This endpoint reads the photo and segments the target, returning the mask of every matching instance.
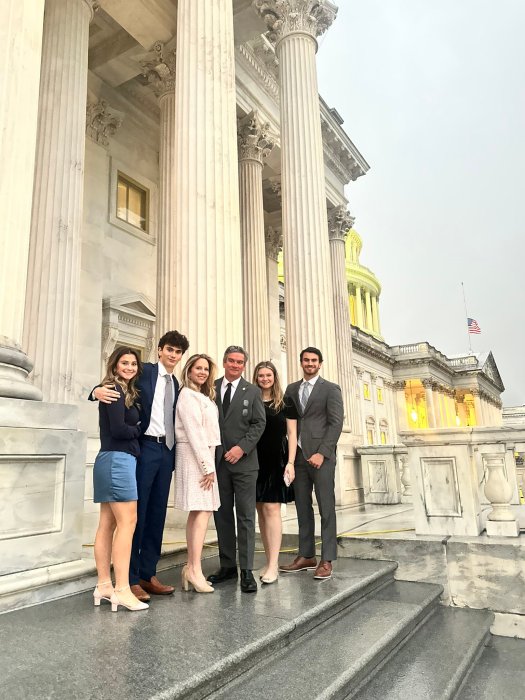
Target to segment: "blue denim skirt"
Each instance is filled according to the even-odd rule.
[[[94,503],[121,502],[137,500],[136,465],[136,457],[128,453],[117,451],[100,451],[95,459],[93,473]]]

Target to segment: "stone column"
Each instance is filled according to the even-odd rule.
[[[85,140],[89,25],[93,12],[93,2],[89,0],[46,0],[40,83],[40,94],[27,291],[24,324],[24,338],[28,353],[35,360],[34,383],[41,388],[46,402],[71,403],[77,398],[74,383],[74,361],[78,351],[76,344],[78,320],[80,263]]]
[[[377,296],[373,295],[371,299],[372,305],[372,318],[373,330],[375,334],[380,335],[379,317]]]
[[[356,285],[356,317],[357,325],[360,329],[364,330],[363,316],[363,311],[361,291],[361,287]]]
[[[408,429],[407,420],[406,402],[405,389],[405,381],[395,381],[394,386],[396,393],[397,409],[399,425],[399,430],[403,431]]]
[[[336,13],[333,5],[317,0],[256,0],[256,4],[269,27],[268,38],[275,43],[280,66],[280,90],[284,271],[286,290],[286,324],[288,355],[288,379],[293,380],[300,375],[299,353],[305,346],[314,345],[321,347],[324,357],[323,376],[338,381],[329,246],[326,234],[327,226],[325,180],[316,65],[317,37],[329,27]]]
[[[268,296],[269,333],[270,337],[270,359],[280,370],[281,366],[280,321],[279,285],[278,272],[278,257],[282,247],[282,230],[268,226],[265,233],[266,249],[266,268],[267,274]]]
[[[222,365],[222,356],[226,345],[243,343],[242,314],[242,272],[240,235],[233,22],[233,8],[231,0],[179,0],[177,19],[177,48],[175,121],[177,126],[175,136],[175,223],[177,244],[172,294],[175,301],[175,316],[177,328],[189,337],[191,352],[207,352]]]
[[[334,307],[334,314],[337,364],[339,380],[341,386],[345,410],[345,428],[352,432],[358,432],[357,420],[357,409],[353,384],[353,363],[352,340],[348,296],[348,287],[346,277],[345,252],[345,243],[347,235],[355,220],[347,211],[345,207],[341,206],[334,209],[330,214],[328,221]]]
[[[371,295],[369,290],[365,290],[365,297],[366,319],[366,327],[368,331],[373,331],[373,325],[371,305]]]
[[[0,188],[0,210],[2,214],[2,226],[0,238],[0,397],[41,400],[42,395],[39,389],[25,380],[34,365],[22,350],[23,324],[27,274],[37,123],[44,0],[3,0],[0,6],[0,62],[2,74],[2,98],[0,102],[0,161],[4,173]]]
[[[257,362],[270,359],[270,342],[265,243],[262,174],[264,158],[269,155],[275,143],[270,133],[270,125],[261,121],[257,112],[253,111],[238,123],[240,216],[244,312],[243,316],[244,340],[250,356],[245,375],[250,378]]]
[[[175,217],[175,127],[176,123],[175,98],[176,50],[166,50],[161,42],[157,42],[153,48],[155,59],[143,64],[144,74],[152,85],[158,100],[160,112],[159,169],[159,225],[157,241],[157,279],[156,324],[157,339],[167,331],[178,328],[175,309],[176,301],[173,291],[175,286],[175,260],[177,252]]]
[[[423,379],[422,381],[425,391],[425,397],[427,413],[427,416],[429,428],[437,428],[436,415],[436,410],[434,405],[433,388],[433,383],[431,379]]]
[[[471,392],[474,398],[474,405],[476,421],[476,426],[481,426],[485,425],[485,422],[483,410],[480,393],[480,389],[472,389]]]

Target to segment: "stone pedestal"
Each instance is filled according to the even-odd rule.
[[[336,503],[338,506],[349,505],[356,505],[364,503],[364,491],[360,457],[356,449],[357,438],[355,434],[351,433],[347,430],[343,430],[338,442],[337,451],[337,461],[335,479],[335,493]]]
[[[77,337],[79,298],[80,259],[85,139],[89,25],[93,10],[93,0],[47,0],[44,22],[37,140],[27,290],[24,325],[24,343],[35,364],[33,378],[36,385],[41,388],[46,401],[72,403],[77,397],[74,373],[74,361],[77,354]]]
[[[357,451],[361,457],[361,466],[363,478],[364,496],[365,503],[376,504],[396,504],[401,502],[401,495],[402,489],[399,472],[396,466],[395,447],[390,445],[381,446],[359,447]]]
[[[174,281],[175,316],[178,329],[189,337],[191,352],[208,352],[221,366],[224,349],[230,344],[243,344],[243,314],[238,172],[233,22],[233,8],[231,0],[178,0],[177,33],[175,168],[175,220],[177,244]]]
[[[42,395],[39,389],[26,381],[33,364],[21,349],[26,288],[36,138],[44,0],[3,0],[0,6],[0,64],[2,68],[2,98],[0,102],[0,158],[3,174],[0,190],[0,210],[2,214],[0,237],[0,397],[41,400]]]
[[[12,399],[0,398],[0,527],[0,611],[4,608],[4,595],[10,597],[17,591],[22,595],[47,577],[41,573],[43,569],[80,561],[82,550],[82,527],[85,468],[85,435],[77,430],[78,414],[77,407]]]

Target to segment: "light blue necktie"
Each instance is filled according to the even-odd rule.
[[[309,382],[304,382],[306,383],[303,383],[301,395],[300,399],[300,403],[303,414],[304,413],[309,397],[311,388],[312,388]]]

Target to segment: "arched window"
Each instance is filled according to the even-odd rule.
[[[368,416],[366,420],[366,426],[367,442],[370,446],[376,443],[376,439],[375,430],[376,424],[375,420],[372,416]]]
[[[388,431],[388,422],[384,419],[383,418],[380,422],[380,443],[383,445],[388,444],[388,440],[389,436]]]

